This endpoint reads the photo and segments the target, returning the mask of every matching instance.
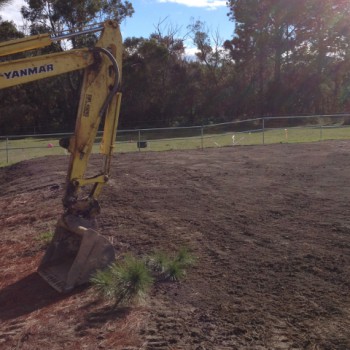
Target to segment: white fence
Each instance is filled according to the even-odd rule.
[[[158,151],[188,149],[201,149],[211,147],[220,147],[227,146],[268,144],[276,143],[312,142],[333,139],[350,139],[350,114],[296,116],[280,117],[264,117],[224,123],[189,127],[181,127],[150,129],[122,130],[117,131],[116,152],[153,151]],[[58,134],[14,135],[0,136],[0,165],[12,163],[31,158],[48,155],[63,155],[67,152],[59,146],[59,139],[71,135],[66,133]],[[97,152],[101,134],[100,132],[93,151]]]

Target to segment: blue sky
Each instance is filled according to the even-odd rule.
[[[147,37],[154,31],[158,24],[162,22],[161,28],[164,34],[173,27],[179,29],[179,36],[181,37],[188,33],[186,27],[191,23],[191,19],[205,22],[209,30],[213,33],[218,32],[223,40],[232,38],[234,30],[234,23],[227,18],[228,8],[226,5],[226,0],[131,0],[134,8],[135,12],[132,18],[128,18],[121,26],[121,30],[124,38],[132,36],[139,37]],[[23,0],[12,0],[11,4],[0,11],[0,16],[5,20],[12,20],[21,27],[22,22],[20,14],[20,8],[25,4]],[[187,41],[187,46],[191,46],[190,41]]]
[[[162,27],[165,31],[167,27],[180,28],[183,35],[187,32],[186,27],[191,23],[191,19],[204,21],[212,32],[219,31],[221,37],[228,39],[232,37],[234,29],[234,25],[227,16],[228,8],[226,5],[226,0],[222,1],[188,0],[138,0],[132,1],[135,11],[133,17],[127,20],[121,25],[121,29],[125,36],[143,36],[147,37],[155,28],[160,22],[164,20]]]

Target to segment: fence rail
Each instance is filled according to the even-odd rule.
[[[274,117],[265,117],[215,124],[187,127],[178,127],[151,129],[121,130],[117,131],[116,146],[116,152],[134,152],[175,150],[186,149],[202,149],[210,147],[216,147],[246,145],[261,145],[275,143],[311,142],[334,139],[350,139],[350,114],[338,114],[336,115],[288,116]],[[59,146],[59,139],[72,135],[69,133],[54,133],[56,134],[14,135],[0,136],[0,166],[36,157],[48,155],[62,155],[68,153]],[[98,153],[102,132],[99,132],[92,153]]]

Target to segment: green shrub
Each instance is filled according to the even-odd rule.
[[[114,293],[113,289],[114,281],[110,268],[108,268],[104,270],[97,270],[91,278],[90,281],[93,285],[96,290],[102,295],[109,299],[113,298],[115,293]]]
[[[104,271],[97,271],[91,279],[92,283],[98,291],[108,298],[114,299],[115,305],[126,304],[143,301],[147,293],[153,282],[152,277],[143,260],[136,258],[131,255],[127,255],[123,261],[113,263],[109,268]]]
[[[175,257],[175,259],[180,265],[184,267],[188,267],[192,266],[195,262],[195,260],[193,256],[188,250],[186,247],[182,247],[177,253]]]
[[[137,258],[131,255],[126,255],[124,259],[118,262],[115,262],[103,271],[99,270],[92,276],[90,280],[96,290],[106,298],[114,300],[114,307],[122,304],[125,305],[135,302],[139,302],[143,301],[154,281],[153,275],[157,281],[178,281],[186,275],[186,268],[192,265],[195,261],[186,248],[182,248],[175,254],[170,255],[164,252],[158,252],[144,259]]]
[[[159,280],[165,280],[178,281],[183,278],[186,274],[186,268],[194,264],[194,259],[189,252],[187,248],[182,248],[174,255],[170,255],[163,252],[158,252],[154,254],[148,258],[148,265],[153,272]]]
[[[164,280],[177,281],[178,281],[186,276],[186,271],[183,265],[178,261],[174,259],[170,259],[172,260],[169,260],[165,268],[165,270],[163,276]]]
[[[159,275],[163,275],[165,272],[170,260],[169,256],[164,252],[157,252],[146,258],[147,264],[148,268],[149,267],[153,274]]]

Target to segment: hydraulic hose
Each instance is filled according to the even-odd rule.
[[[115,74],[116,78],[115,79],[114,84],[111,90],[103,104],[100,110],[99,115],[101,117],[104,115],[115,94],[117,93],[120,85],[120,72],[118,64],[115,58],[112,54],[111,52],[104,48],[99,47],[95,47],[93,50],[104,54],[109,58],[112,64]]]

